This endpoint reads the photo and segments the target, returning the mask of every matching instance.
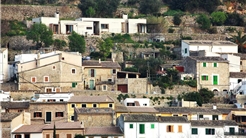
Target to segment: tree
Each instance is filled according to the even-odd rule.
[[[47,47],[51,45],[52,43],[53,45],[53,33],[45,24],[37,23],[38,24],[34,24],[30,29],[29,31],[28,29],[26,36],[27,40],[33,40],[34,44],[36,41],[36,46],[42,47],[42,42]]]
[[[245,24],[245,23],[242,16],[241,16],[237,13],[230,13],[232,14],[228,14],[227,17],[227,18],[224,24],[230,26],[244,26]]]
[[[233,35],[232,37],[232,41],[238,45],[238,51],[242,53],[245,53],[246,43],[246,35],[244,35],[243,36],[242,31],[237,31],[237,35]]]
[[[85,41],[83,36],[81,36],[75,32],[73,31],[71,35],[69,37],[68,35],[69,41],[69,47],[71,51],[83,53],[85,52]]]
[[[219,11],[215,11],[217,12],[213,12],[211,15],[211,20],[214,25],[219,25],[219,26],[224,24],[224,23],[227,18],[227,17],[226,13]]]
[[[199,15],[196,19],[196,22],[199,24],[201,29],[206,30],[210,28],[211,24],[210,19],[204,14]]]
[[[89,17],[93,17],[95,14],[95,9],[91,7],[89,7],[86,11],[86,16]]]
[[[56,129],[55,124],[54,122],[53,134],[53,138],[56,138]]]
[[[106,39],[100,41],[99,43],[99,47],[98,47],[100,51],[99,53],[102,55],[102,60],[106,60],[106,58],[110,55],[110,51],[113,46],[113,42],[110,38],[106,38]]]
[[[73,138],[84,138],[86,137],[80,134],[75,134],[75,137]]]
[[[54,47],[58,50],[62,50],[64,46],[65,47],[67,44],[64,40],[55,39],[54,42]]]
[[[142,0],[140,1],[140,5],[139,9],[140,13],[144,14],[148,14],[155,13],[159,12],[161,5],[161,4],[160,0]]]
[[[211,91],[207,89],[209,88],[203,88],[199,90],[199,93],[202,98],[202,103],[209,103],[212,98],[214,97],[214,93]]]
[[[180,15],[176,14],[173,19],[173,23],[176,25],[180,25],[182,21],[180,18]]]
[[[82,12],[83,15],[87,17],[93,16],[93,14],[96,16],[94,17],[112,17],[114,12],[116,12],[117,9],[120,2],[120,0],[80,0],[80,4],[78,6]],[[94,13],[92,12],[96,12]]]

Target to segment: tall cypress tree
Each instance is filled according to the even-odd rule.
[[[55,123],[54,123],[53,136],[53,138],[56,138],[56,130]]]

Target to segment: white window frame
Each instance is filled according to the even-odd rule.
[[[71,74],[77,74],[76,73],[76,69],[74,68],[71,69]],[[73,69],[75,72],[73,73]]]
[[[98,107],[98,104],[97,103],[93,103],[92,107],[93,106],[93,108],[96,108]],[[95,104],[97,106],[95,107],[94,106]]]
[[[50,82],[49,76],[44,76],[43,78],[43,82]],[[45,81],[45,77],[48,77],[48,81]]]
[[[102,91],[107,91],[107,87],[107,85],[103,85],[102,86]],[[104,89],[104,86],[106,87],[106,89]]]
[[[37,82],[37,78],[35,77],[31,77],[31,81],[32,83],[36,83]],[[32,82],[32,79],[35,78],[35,82]]]

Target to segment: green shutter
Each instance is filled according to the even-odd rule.
[[[217,63],[214,63],[214,67],[217,67]]]
[[[206,80],[208,80],[208,76],[206,76]]]
[[[154,124],[151,124],[151,129],[154,129]]]
[[[139,124],[140,132],[140,134],[144,134],[145,132],[145,125],[143,124]]]
[[[133,124],[130,124],[129,127],[132,128],[133,128]]]
[[[218,76],[213,76],[213,85],[218,85]]]
[[[96,77],[96,69],[94,69],[94,77]]]
[[[209,133],[209,129],[205,128],[207,129],[204,131],[206,131],[206,135],[210,134]]]
[[[192,134],[198,134],[198,132],[197,128],[192,128]]]
[[[73,89],[76,85],[76,82],[72,82],[72,87]]]
[[[206,67],[206,62],[203,62],[203,67]]]

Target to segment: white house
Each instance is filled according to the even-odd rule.
[[[221,57],[224,59],[229,61],[229,72],[240,72],[240,57],[238,56],[232,55],[234,54],[221,54]]]
[[[147,31],[146,26],[147,20],[145,19],[128,19],[128,15],[123,15],[122,18],[87,18],[85,17],[79,18],[73,21],[71,20],[59,20],[59,12],[56,12],[54,17],[41,17],[32,19],[33,24],[34,23],[42,23],[49,27],[53,32],[55,34],[69,34],[73,31],[81,35],[88,36],[99,36],[104,33],[108,34],[115,33],[127,33],[131,34],[138,33],[146,33]]]
[[[34,98],[31,99],[34,100],[36,102],[62,102],[67,101],[73,96],[75,95],[72,93],[44,93],[42,94],[35,94]]]
[[[8,69],[9,69],[8,62],[8,49],[6,48],[0,48],[0,83],[2,83],[9,80],[9,76]]]
[[[0,101],[12,101],[12,98],[10,99],[9,100],[10,96],[10,92],[5,92],[2,90],[0,90]]]
[[[124,101],[124,105],[127,106],[138,106],[142,107],[143,106],[147,106],[148,108],[150,101],[150,99],[148,98],[126,98]]]
[[[238,94],[240,90],[242,91],[245,86],[244,85],[246,81],[246,72],[230,72],[230,89],[233,93],[234,94]],[[246,93],[246,87],[245,89],[245,95]]]
[[[219,137],[224,138],[231,138],[236,137],[238,133],[238,126],[236,122],[231,120],[212,120],[214,121],[206,120],[201,120],[197,121],[191,121],[191,134],[190,138],[215,138]]]
[[[181,45],[181,56],[184,57],[190,56],[190,52],[193,51],[197,51],[204,50],[205,52],[222,53],[238,53],[238,45],[232,42],[228,41],[222,41],[204,40],[182,40]]]

